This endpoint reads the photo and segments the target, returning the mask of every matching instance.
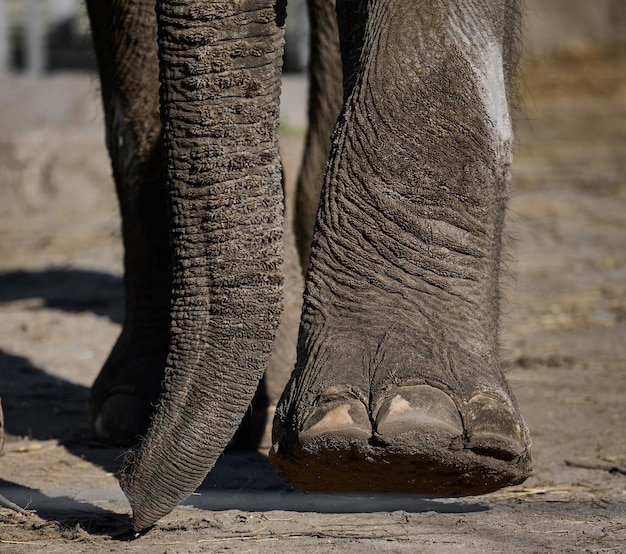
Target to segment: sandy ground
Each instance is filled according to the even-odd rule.
[[[519,118],[507,247],[508,276],[504,292],[503,348],[512,384],[533,434],[534,475],[523,485],[478,498],[430,499],[408,496],[335,495],[304,492],[281,482],[263,454],[225,454],[199,491],[145,535],[133,541],[127,534],[129,507],[115,479],[123,451],[97,443],[91,432],[86,409],[88,389],[118,333],[123,316],[119,222],[103,141],[96,84],[92,76],[60,75],[39,80],[2,76],[0,99],[0,393],[4,408],[6,443],[0,463],[0,493],[27,510],[27,515],[0,508],[0,551],[5,552],[330,552],[622,552],[626,550],[626,189],[626,74],[624,62],[594,56],[535,65],[526,69],[525,113]],[[288,177],[292,182],[300,156],[304,122],[305,82],[294,77],[286,79],[283,118],[283,149]]]

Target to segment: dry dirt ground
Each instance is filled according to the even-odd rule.
[[[509,220],[508,275],[504,293],[503,349],[513,387],[532,431],[535,473],[525,484],[481,497],[458,499],[308,493],[282,484],[262,454],[226,454],[198,492],[144,536],[133,540],[126,534],[130,511],[115,479],[123,451],[97,443],[90,429],[87,413],[88,389],[117,335],[123,315],[119,222],[103,142],[96,81],[88,75],[60,75],[37,80],[2,75],[0,92],[0,392],[4,408],[6,443],[0,462],[0,493],[28,512],[0,509],[0,551],[5,552],[329,552],[625,552],[626,540],[626,65],[612,56],[591,56],[535,64],[526,68],[525,111],[519,119]],[[290,77],[285,84],[283,146],[289,179],[293,178],[302,147],[304,80]]]

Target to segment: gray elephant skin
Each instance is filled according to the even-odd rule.
[[[512,137],[510,113],[521,10],[517,0],[336,0],[311,0],[310,122],[304,163],[298,184],[295,226],[301,262],[306,274],[295,367],[275,412],[270,458],[285,481],[308,489],[449,495],[480,494],[523,481],[530,474],[530,436],[500,367],[498,352],[499,293],[501,236],[508,193]],[[133,531],[146,530],[199,486],[233,436],[252,401],[264,406],[259,387],[279,325],[283,288],[283,189],[278,147],[278,116],[286,5],[277,0],[156,0],[137,0],[87,1],[100,72],[107,141],[123,220],[127,317],[119,338],[92,388],[91,409],[97,435],[114,443],[131,443],[143,436],[127,456],[119,479],[133,509]]]

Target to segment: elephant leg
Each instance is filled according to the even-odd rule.
[[[140,0],[131,3],[119,0],[104,3],[94,0],[87,1],[101,79],[101,88],[106,124],[106,140],[111,159],[122,219],[122,231],[124,247],[125,319],[121,333],[92,388],[91,395],[91,410],[96,432],[103,440],[120,444],[132,444],[145,431],[161,388],[169,338],[169,311],[171,280],[169,274],[170,259],[169,230],[164,182],[159,111],[159,94],[156,18],[154,14],[154,1]]]
[[[309,103],[308,108],[309,122],[302,165],[297,183],[295,225],[296,239],[302,270],[306,272],[310,255],[313,232],[325,170],[331,147],[331,135],[343,104],[343,78],[335,0],[308,0],[309,19],[311,28],[311,53],[308,71],[309,77]]]
[[[508,101],[519,12],[516,2],[505,0],[487,3],[462,0],[450,2],[337,0],[346,102],[333,136],[332,151],[321,194],[307,277],[296,368],[277,409],[271,458],[285,480],[306,488],[435,494],[478,494],[523,481],[530,473],[529,435],[498,362],[499,287],[501,238],[508,188],[512,137]]]

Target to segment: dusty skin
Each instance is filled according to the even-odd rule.
[[[95,442],[87,416],[88,389],[117,335],[122,317],[121,251],[117,210],[105,154],[95,78],[66,74],[39,80],[3,76],[0,96],[0,392],[4,409],[6,441],[0,464],[0,494],[27,510],[27,515],[0,508],[0,551],[5,552],[323,552],[622,552],[626,543],[626,226],[626,61],[607,56],[563,59],[526,68],[525,113],[519,118],[513,189],[509,212],[508,271],[504,292],[503,350],[512,385],[532,431],[535,472],[525,484],[484,496],[459,499],[429,499],[406,496],[355,496],[308,493],[282,484],[263,454],[226,454],[198,492],[145,535],[133,541],[127,534],[130,511],[115,479],[122,451]],[[305,83],[299,78],[287,78],[284,87],[283,152],[289,183],[293,181],[301,150]]]

